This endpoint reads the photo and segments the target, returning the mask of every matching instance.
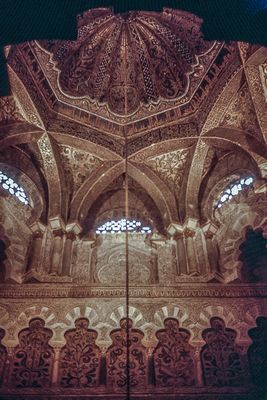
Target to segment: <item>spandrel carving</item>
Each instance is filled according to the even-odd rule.
[[[145,335],[140,330],[132,328],[132,321],[124,317],[120,322],[121,328],[113,330],[110,335],[113,343],[108,349],[106,357],[107,363],[107,385],[115,390],[122,391],[126,391],[128,382],[132,391],[137,390],[147,387],[147,354],[145,346],[142,345],[141,341]],[[127,364],[127,341],[128,339],[129,357],[129,361]],[[127,335],[127,324],[129,331],[129,335]],[[128,374],[127,375],[127,367],[128,368]]]
[[[191,386],[195,384],[195,367],[193,355],[194,349],[189,343],[190,335],[189,331],[179,327],[179,322],[173,318],[167,318],[164,322],[165,328],[157,331],[156,336],[159,341],[153,353],[156,383],[157,386],[168,387]]]
[[[244,376],[243,364],[241,357],[241,351],[239,347],[235,342],[237,334],[236,334],[235,330],[225,327],[224,321],[218,317],[213,317],[210,321],[211,327],[203,331],[202,336],[206,343],[201,350],[201,361],[203,373],[204,384],[212,386],[238,386],[243,384]]]
[[[29,323],[29,327],[22,330],[19,334],[19,345],[15,347],[11,378],[11,383],[13,387],[20,388],[32,387],[33,388],[40,388],[49,387],[51,383],[51,376],[54,357],[54,352],[52,348],[48,343],[52,336],[52,331],[44,327],[45,323],[41,318],[32,318]]]
[[[92,329],[88,329],[89,323],[88,318],[78,318],[75,322],[75,329],[68,330],[65,334],[66,344],[61,350],[60,355],[60,386],[71,388],[94,387],[99,386],[99,377],[101,350],[95,343],[97,336],[97,332]]]

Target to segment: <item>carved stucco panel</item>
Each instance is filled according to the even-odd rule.
[[[73,279],[75,283],[89,283],[92,279],[92,270],[94,263],[94,256],[95,250],[92,246],[92,242],[85,240],[79,240],[75,243],[73,252],[74,252],[73,256],[74,260],[73,259],[72,273]]]
[[[245,83],[237,93],[232,100],[224,115],[220,125],[225,126],[235,127],[245,131],[256,137],[260,140],[262,139],[262,136],[258,122],[254,106],[251,97],[247,83]]]
[[[38,112],[30,95],[21,81],[11,67],[9,67],[9,77],[12,90],[14,94],[14,98],[17,100],[18,108],[24,119],[26,119],[30,123],[40,128],[44,128],[44,125]]]
[[[17,105],[13,96],[8,96],[6,97],[1,97],[0,100],[0,123],[3,124],[19,121],[24,121],[19,109],[18,109]]]
[[[245,71],[248,81],[249,87],[251,94],[255,107],[258,120],[262,131],[265,136],[265,141],[267,141],[267,114],[266,109],[267,111],[267,105],[265,96],[260,75],[260,71],[259,66],[255,65],[249,65],[245,67]]]
[[[76,149],[73,147],[65,145],[60,145],[60,152],[63,162],[63,166],[68,178],[68,182],[70,186],[70,190],[74,193],[80,188],[83,183],[92,173],[96,169],[102,164],[102,160],[94,155],[84,151]]]
[[[56,162],[55,157],[54,151],[48,134],[44,133],[38,141],[38,145],[42,156],[45,176],[46,176],[49,190],[49,214],[52,218],[52,216],[60,216],[62,212],[61,205],[62,207],[61,191],[60,193],[61,188],[61,184],[63,184],[60,179],[58,166]]]
[[[113,235],[110,237],[104,237],[100,246],[96,248],[94,271],[94,281],[107,285],[124,285],[126,281],[126,265],[125,238],[120,235]],[[136,234],[132,234],[129,238],[129,251],[128,256],[129,274],[129,278],[132,285],[154,283],[158,281],[157,266],[157,256],[153,249],[144,242],[144,235]]]
[[[167,183],[171,190],[176,193],[179,193],[179,190],[182,183],[182,179],[185,166],[189,153],[190,149],[180,149],[174,151],[157,156],[149,158],[146,163],[152,170],[158,174],[163,181]]]

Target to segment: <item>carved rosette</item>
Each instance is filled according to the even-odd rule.
[[[165,329],[157,331],[156,336],[159,341],[154,351],[154,362],[156,382],[156,386],[168,387],[191,386],[195,384],[195,368],[193,355],[194,351],[193,347],[189,344],[190,334],[188,330],[179,327],[179,322],[173,318],[167,318],[164,322]]]
[[[244,378],[244,372],[241,357],[241,350],[235,341],[237,335],[235,330],[225,327],[224,321],[218,317],[212,317],[210,320],[211,328],[205,329],[202,334],[203,338],[206,342],[201,351],[201,359],[204,383],[211,386],[237,386],[242,385]]]
[[[18,388],[24,388],[28,387],[35,388],[40,388],[49,387],[51,383],[51,376],[54,357],[54,350],[48,343],[53,334],[51,330],[44,327],[45,323],[43,319],[39,318],[32,318],[29,323],[29,327],[22,330],[19,334],[19,345],[15,347],[12,369],[12,373],[10,377],[12,386]]]
[[[95,343],[97,336],[96,330],[88,329],[89,321],[87,318],[78,318],[75,322],[75,329],[68,330],[65,334],[66,344],[61,350],[60,355],[60,385],[64,387],[72,388],[91,387],[95,387],[99,385],[99,374],[101,353],[100,349]]]
[[[112,345],[108,348],[106,356],[107,368],[107,383],[109,387],[119,391],[126,391],[128,384],[132,390],[144,389],[147,384],[147,368],[148,364],[146,348],[142,345],[141,341],[145,335],[140,330],[132,328],[132,319],[123,318],[120,322],[121,329],[116,329],[111,332]],[[127,341],[128,339],[129,357],[129,361],[127,364]],[[127,336],[127,328],[128,327],[129,333]]]

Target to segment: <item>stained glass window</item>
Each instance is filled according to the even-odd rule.
[[[18,199],[19,200],[26,205],[30,204],[29,203],[29,200],[23,188],[16,183],[12,178],[8,177],[5,173],[0,170],[0,183],[5,190],[9,191],[10,194],[16,196]]]
[[[220,208],[225,203],[231,200],[234,196],[238,195],[240,191],[249,186],[253,183],[254,179],[251,177],[248,177],[244,178],[240,178],[240,179],[233,182],[228,186],[226,188],[221,194],[215,208]]]
[[[127,228],[128,233],[129,232],[134,232],[146,234],[147,233],[151,233],[152,229],[148,226],[143,225],[141,221],[135,220],[126,220],[124,217],[123,219],[117,220],[118,221],[113,220],[105,222],[104,224],[100,226],[96,229],[96,233],[99,234],[114,233],[125,232]]]

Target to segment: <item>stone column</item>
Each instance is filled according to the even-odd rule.
[[[35,271],[39,272],[40,263],[41,257],[41,252],[44,233],[45,229],[44,225],[39,222],[31,226],[31,230],[33,231],[31,246],[30,247],[30,251],[29,258],[26,270],[27,274],[30,271]]]
[[[220,272],[218,261],[218,251],[216,245],[216,243],[214,243],[214,236],[217,231],[218,228],[210,222],[207,223],[207,224],[203,226],[204,235],[206,240],[207,255],[208,257],[210,269],[209,273]]]
[[[59,378],[59,366],[60,350],[61,348],[57,346],[55,346],[54,349],[55,355],[53,367],[52,374],[52,385],[54,386],[58,386],[59,384],[58,380]]]
[[[195,357],[196,375],[196,382],[197,386],[203,386],[202,371],[201,361],[200,356],[201,350],[201,346],[196,346],[195,349]]]
[[[184,232],[185,239],[186,245],[187,258],[188,274],[191,275],[199,275],[198,265],[197,258],[195,252],[194,237],[196,232],[192,229],[186,228]]]
[[[177,267],[177,271],[178,275],[184,274],[188,274],[187,265],[186,254],[185,247],[184,236],[183,232],[179,232],[177,231],[174,236],[174,239],[176,243],[176,255]]]
[[[63,255],[62,268],[61,275],[65,275],[70,276],[71,272],[72,253],[73,251],[73,242],[75,241],[76,237],[75,233],[72,231],[66,233],[65,241],[64,246]]]
[[[57,275],[59,275],[61,271],[60,270],[62,258],[63,240],[63,231],[60,229],[58,229],[53,231],[53,236],[54,236],[52,253],[50,274]]]
[[[42,246],[43,232],[39,231],[37,231],[33,233],[33,235],[31,247],[31,252],[29,258],[29,262],[27,268],[27,272],[33,270],[38,271],[39,267],[41,250]]]

